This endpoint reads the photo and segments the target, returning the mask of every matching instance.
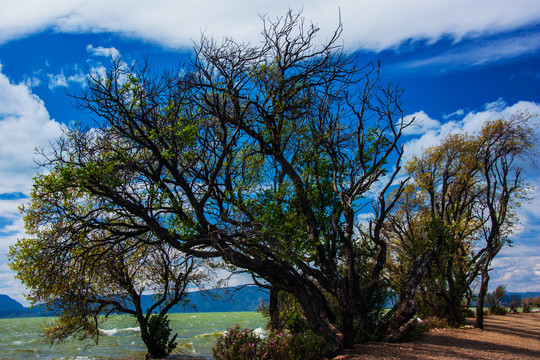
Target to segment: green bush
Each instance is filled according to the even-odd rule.
[[[309,360],[317,360],[328,356],[336,352],[337,348],[332,348],[329,342],[326,341],[321,337],[311,332],[300,333],[292,335],[288,335],[289,345],[288,347],[289,351],[286,357],[281,359],[302,360],[304,359]],[[277,360],[281,358],[273,358]]]
[[[170,337],[172,331],[170,327],[170,322],[167,316],[152,315],[149,319],[148,324],[148,329],[150,336],[152,336],[161,350],[163,355],[168,355],[176,348],[177,344],[175,341],[176,337],[175,335],[171,340]]]
[[[293,334],[271,333],[267,338],[262,338],[257,335],[251,329],[242,329],[238,326],[229,329],[227,333],[220,337],[212,350],[214,359],[220,360],[319,360],[331,354],[332,350],[328,343],[318,336],[310,332],[298,334]]]
[[[489,312],[490,310],[490,314],[495,315],[506,315],[508,311],[507,310],[505,307],[499,306],[492,306],[494,307],[490,307]]]

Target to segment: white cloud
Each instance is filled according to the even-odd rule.
[[[321,38],[328,37],[337,24],[339,11],[344,25],[343,39],[349,48],[379,50],[398,46],[404,41],[421,39],[433,42],[444,37],[449,37],[458,41],[464,37],[496,33],[538,23],[540,18],[540,3],[536,0],[515,0],[511,3],[505,0],[442,0],[438,1],[366,0],[341,0],[337,1],[315,0],[309,2],[297,0],[288,1],[214,0],[191,1],[165,0],[158,2],[146,0],[118,0],[113,2],[106,0],[58,0],[45,2],[38,0],[18,0],[4,5],[0,17],[0,43],[48,28],[66,32],[116,32],[176,48],[191,47],[193,40],[198,40],[202,31],[216,37],[230,36],[239,41],[258,42],[261,26],[259,15],[267,15],[273,19],[284,14],[288,8],[302,9],[306,19],[318,25],[324,34]],[[514,45],[508,44],[505,51],[529,51]]]
[[[495,39],[481,43],[475,42],[471,44],[466,44],[461,47],[449,50],[435,56],[423,59],[409,61],[393,66],[402,69],[416,69],[420,68],[424,71],[429,71],[430,66],[438,70],[442,68],[446,71],[465,66],[478,66],[510,59],[522,55],[538,52],[540,49],[540,33],[520,35],[514,37],[503,39]]]
[[[16,199],[0,199],[0,219],[11,222],[20,219],[19,207],[26,202],[26,198],[20,198]],[[5,232],[11,232],[15,229],[8,225],[3,228],[0,228],[0,233]],[[15,228],[16,231],[20,228]]]
[[[62,71],[62,73],[53,75],[54,74],[48,74],[49,79],[49,83],[48,86],[50,90],[52,90],[58,87],[68,87],[67,80],[65,76]]]
[[[443,115],[444,119],[448,119],[450,118],[463,116],[465,112],[461,109],[460,109],[448,114]]]
[[[42,100],[32,93],[27,83],[14,84],[1,72],[2,68],[0,64],[0,194],[13,193],[19,193],[28,194],[31,187],[33,177],[37,170],[33,160],[35,147],[46,146],[55,138],[61,135],[61,125],[50,118]],[[0,199],[0,257],[0,293],[6,294],[19,301],[26,303],[22,295],[24,288],[22,284],[14,278],[14,274],[7,266],[7,253],[11,245],[15,244],[16,239],[24,236],[23,221],[17,208],[27,200],[23,197],[15,195],[14,199]]]
[[[419,154],[425,149],[438,144],[448,135],[457,133],[463,131],[470,133],[479,132],[486,121],[495,120],[501,118],[507,118],[519,112],[527,111],[532,114],[540,114],[540,103],[521,101],[509,107],[502,99],[484,105],[483,111],[476,112],[472,111],[468,113],[460,120],[454,120],[445,122],[437,128],[435,125],[438,121],[432,119],[422,111],[408,116],[409,117],[419,114],[424,114],[418,117],[422,120],[418,129],[429,129],[421,137],[413,139],[405,143],[404,149],[406,158]],[[427,121],[432,126],[426,127],[421,124]],[[537,116],[534,120],[537,125],[540,120]],[[457,115],[457,112],[451,115]]]
[[[496,257],[492,262],[493,269],[490,274],[490,288],[493,289],[500,285],[506,285],[507,291],[516,292],[540,292],[540,256],[521,256],[519,257]]]
[[[7,264],[0,264],[0,294],[4,294],[7,295],[25,306],[29,306],[29,303],[26,299],[24,295],[27,291],[23,284],[18,280],[14,278],[14,273],[8,268]]]
[[[34,76],[30,77],[26,77],[25,79],[25,83],[28,88],[31,89],[40,85],[41,84],[41,80],[37,76]]]
[[[94,56],[101,56],[110,57],[114,59],[115,58],[119,57],[120,53],[117,49],[113,47],[109,48],[105,48],[101,46],[95,47],[93,45],[89,44],[87,47],[87,52]]]
[[[439,121],[432,119],[423,111],[420,111],[413,114],[404,117],[404,123],[408,123],[414,119],[414,123],[410,126],[406,128],[403,132],[404,135],[414,135],[423,134],[432,129],[438,128],[442,125]]]
[[[16,243],[17,239],[25,237],[24,223],[17,209],[18,206],[24,203],[25,199],[21,199],[16,201],[12,201],[0,200],[0,217],[8,221],[5,226],[0,228],[0,294],[5,294],[25,305],[29,305],[23,295],[26,291],[25,287],[19,280],[15,279],[15,273],[7,265],[8,259],[7,255],[10,247]]]
[[[59,87],[63,87],[67,88],[69,85],[74,83],[83,86],[86,84],[86,76],[80,72],[70,76],[66,77],[63,71],[58,74],[47,74],[49,81],[48,87],[51,91]]]
[[[50,118],[42,100],[32,93],[26,84],[12,84],[2,72],[0,67],[0,189],[0,193],[10,193],[15,192],[28,193],[32,183],[32,178],[37,170],[33,159],[35,148],[48,145],[50,141],[61,134],[61,125]]]

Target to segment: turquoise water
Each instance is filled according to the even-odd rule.
[[[41,328],[49,318],[32,318],[0,319],[0,359],[61,359],[80,360],[103,359],[143,359],[146,352],[144,345],[141,340],[137,323],[132,317],[119,315],[110,317],[101,327],[103,331],[97,346],[93,343],[74,340],[52,346],[44,342],[41,336]],[[265,320],[259,312],[229,312],[227,313],[191,313],[169,314],[173,333],[178,333],[177,341],[178,346],[174,353],[192,356],[211,357],[211,349],[220,335],[230,327],[237,324],[243,327],[256,329],[265,327]]]

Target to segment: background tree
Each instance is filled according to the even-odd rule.
[[[398,184],[393,198],[386,195],[400,170],[401,149],[400,138],[404,124],[399,100],[402,89],[380,84],[377,65],[358,67],[357,59],[344,53],[338,42],[341,28],[325,43],[317,46],[314,39],[318,28],[304,25],[300,16],[290,13],[275,22],[265,21],[262,44],[258,46],[238,44],[228,38],[221,45],[204,37],[192,62],[177,72],[154,74],[147,66],[127,68],[119,59],[104,77],[91,77],[85,94],[79,98],[80,107],[96,115],[98,129],[69,131],[45,157],[44,165],[54,168],[61,187],[83,190],[110,213],[123,222],[113,227],[115,237],[143,241],[145,236],[193,256],[204,258],[218,257],[239,268],[247,270],[276,289],[293,295],[312,330],[346,347],[369,335],[382,338],[408,321],[410,314],[398,318],[388,328],[393,312],[384,317],[381,302],[386,290],[383,273],[387,258],[388,244],[381,231],[388,213],[401,193],[404,183]],[[90,208],[77,219],[99,230],[104,224],[94,220],[95,214]],[[369,225],[358,228],[358,216],[370,213]]]
[[[420,248],[430,251],[435,255],[427,277],[420,284],[418,299],[426,315],[445,316],[451,324],[458,325],[462,323],[463,300],[470,292],[471,283],[481,274],[480,289],[477,300],[477,327],[482,327],[484,297],[487,291],[489,265],[493,258],[508,241],[508,237],[515,224],[515,211],[528,188],[522,178],[522,160],[533,154],[535,141],[534,132],[528,123],[531,116],[527,114],[517,114],[509,118],[487,122],[478,134],[458,134],[447,137],[440,145],[427,149],[422,155],[414,157],[405,167],[414,181],[409,192],[420,191],[414,201],[405,196],[390,219],[389,235],[393,240],[396,255],[402,264],[412,263],[427,256],[415,251],[415,244],[423,244]],[[432,229],[426,233],[417,229]],[[401,284],[402,279],[397,279],[397,284]],[[433,227],[435,221],[440,225]]]
[[[480,271],[481,278],[476,309],[476,327],[483,328],[483,307],[484,297],[487,292],[489,280],[489,269],[491,262],[504,245],[510,242],[508,236],[512,231],[516,223],[516,210],[519,205],[519,201],[525,197],[528,186],[524,181],[522,172],[526,158],[534,164],[536,147],[536,137],[532,128],[529,123],[532,115],[525,113],[519,113],[507,119],[501,119],[487,123],[483,127],[477,139],[478,150],[477,155],[483,188],[480,204],[479,217],[484,221],[483,231],[484,244],[482,249],[476,255],[476,264]]]
[[[520,305],[521,301],[520,296],[513,296],[512,298],[511,296],[509,303],[508,302],[509,311],[512,313],[516,313],[518,312],[518,308]]]
[[[522,309],[523,313],[529,313],[531,309],[532,299],[531,297],[526,297],[522,299]]]
[[[403,197],[400,205],[391,217],[389,234],[393,239],[395,253],[402,267],[421,266],[426,277],[419,278],[416,284],[420,287],[416,296],[423,316],[433,315],[446,318],[450,324],[458,325],[463,321],[462,310],[462,300],[468,286],[474,277],[469,278],[469,271],[473,263],[471,251],[472,241],[479,232],[482,225],[475,216],[474,205],[480,191],[474,161],[471,157],[474,151],[470,138],[465,135],[453,135],[444,140],[440,145],[427,149],[422,155],[414,157],[407,163],[406,169],[413,181],[406,192],[411,195]],[[398,279],[397,287],[403,295],[403,280]]]
[[[485,303],[488,307],[491,314],[502,315],[506,315],[507,311],[502,304],[502,301],[506,294],[506,289],[504,285],[499,285],[495,290],[491,292],[486,294],[485,299]]]
[[[51,314],[59,315],[58,319],[49,323],[45,329],[45,336],[52,342],[65,340],[77,334],[80,339],[91,338],[98,342],[100,333],[99,326],[109,315],[122,313],[134,316],[139,324],[141,337],[151,357],[163,357],[175,348],[175,337],[169,338],[171,332],[166,314],[173,306],[189,304],[186,287],[190,284],[196,284],[206,279],[207,274],[202,267],[195,268],[198,262],[146,233],[118,235],[117,230],[131,219],[119,217],[108,207],[92,201],[88,194],[61,183],[56,171],[36,178],[29,205],[23,211],[25,215],[25,225],[29,238],[21,239],[10,249],[11,267],[30,291],[28,298],[34,304],[43,304]],[[143,292],[153,294],[153,303],[147,309],[142,301]]]

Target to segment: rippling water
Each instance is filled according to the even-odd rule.
[[[0,319],[0,359],[75,359],[79,360],[102,359],[144,359],[145,348],[140,337],[138,325],[132,316],[111,316],[102,326],[102,334],[99,345],[95,346],[91,343],[74,340],[52,346],[44,342],[41,336],[42,327],[49,318],[32,318]],[[243,327],[254,329],[264,327],[265,321],[259,312],[229,312],[227,313],[193,313],[169,314],[173,333],[178,333],[177,341],[178,346],[174,353],[193,356],[210,357],[212,347],[219,336],[231,326],[238,324]]]

